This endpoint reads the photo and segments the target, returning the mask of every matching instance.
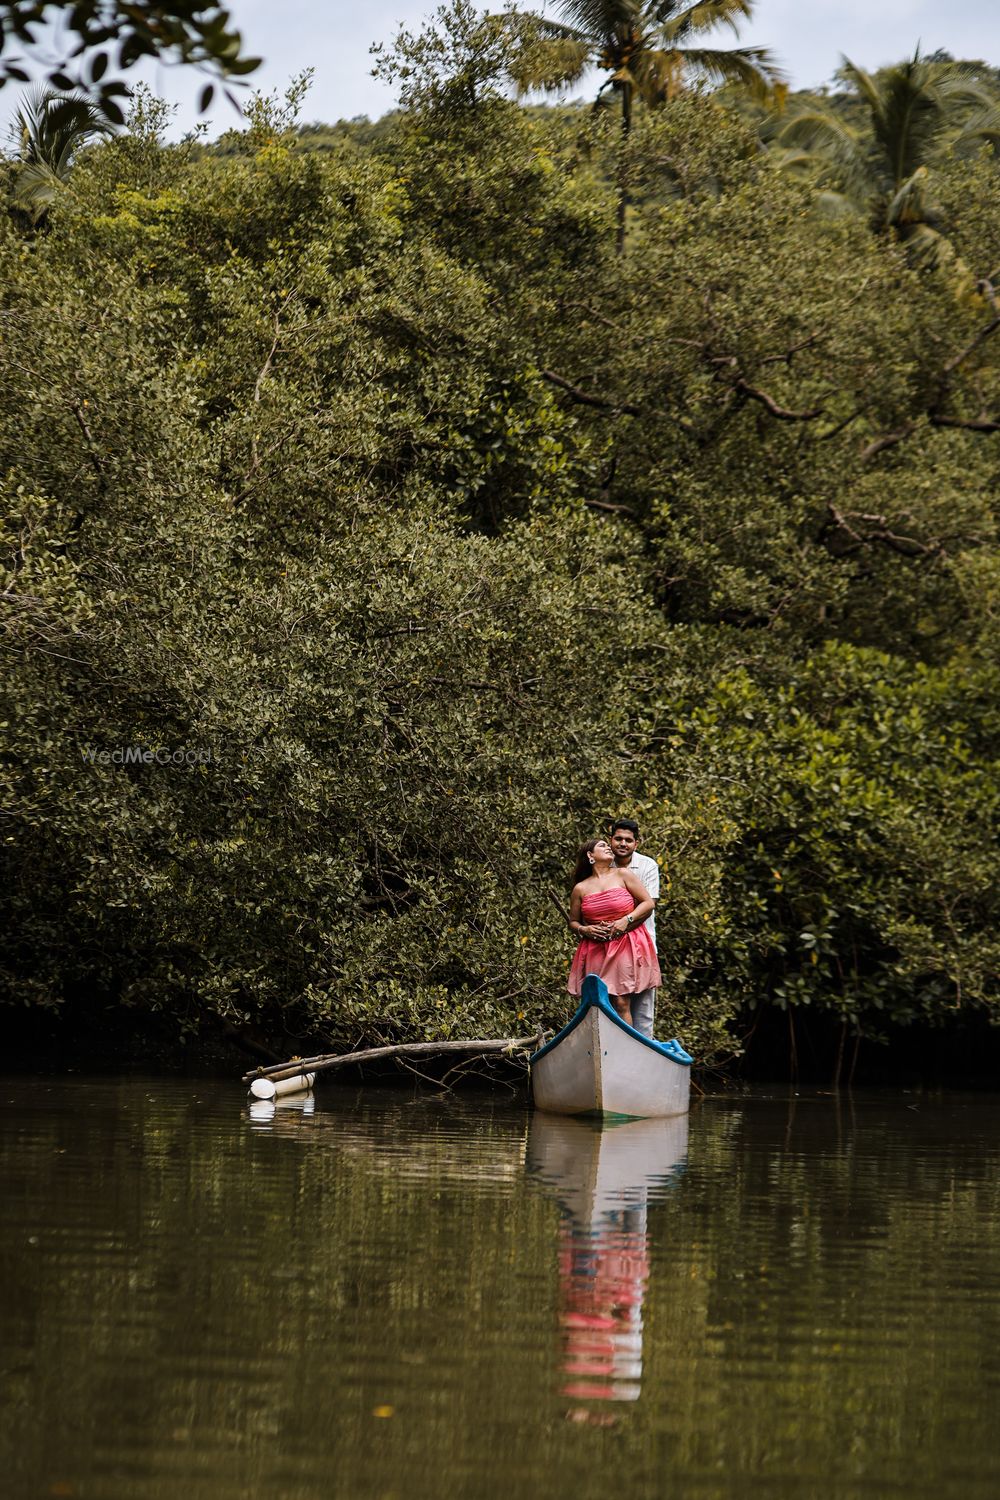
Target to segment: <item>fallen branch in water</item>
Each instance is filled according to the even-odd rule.
[[[387,1045],[340,1054],[324,1054],[308,1058],[297,1058],[281,1064],[256,1069],[243,1075],[242,1081],[247,1084],[258,1078],[266,1078],[276,1082],[303,1073],[313,1073],[389,1057],[428,1056],[460,1051],[483,1055],[539,1046],[538,1037],[534,1036],[489,1040],[460,1040]]]

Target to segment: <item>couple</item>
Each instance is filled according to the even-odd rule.
[[[622,1019],[651,1038],[653,1033],[653,1007],[660,976],[655,943],[654,908],[659,892],[659,872],[655,861],[636,853],[639,840],[638,824],[628,818],[614,822],[609,839],[591,839],[580,849],[574,874],[569,919],[570,929],[581,939],[570,969],[568,991],[578,997],[586,974],[595,973],[605,981],[611,1002]]]

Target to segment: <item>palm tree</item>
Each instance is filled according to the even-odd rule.
[[[96,137],[109,134],[111,129],[100,110],[85,95],[53,93],[41,86],[27,92],[17,113],[11,131],[19,166],[13,193],[13,203],[37,224],[45,215],[70,172],[77,151]]]
[[[950,254],[932,193],[931,170],[946,154],[978,149],[986,142],[1000,142],[1000,108],[991,93],[959,66],[922,58],[917,50],[913,58],[872,76],[844,57],[840,75],[852,84],[863,111],[863,123],[855,125],[829,105],[818,101],[798,110],[771,136],[780,167],[813,176],[821,189],[820,204],[828,213],[866,213],[875,232],[892,233],[909,246],[913,260],[934,265]]]
[[[740,23],[752,15],[753,0],[601,0],[558,0],[561,22],[531,15],[535,40],[525,50],[517,70],[517,82],[525,92],[538,88],[551,91],[576,81],[594,66],[608,75],[597,96],[611,87],[620,99],[623,142],[631,129],[635,97],[652,106],[673,98],[692,75],[716,83],[735,82],[763,99],[783,77],[766,48],[754,47],[722,49],[698,44],[704,34],[723,24],[737,34]],[[627,201],[623,154],[619,187],[617,241],[619,253],[623,252]]]

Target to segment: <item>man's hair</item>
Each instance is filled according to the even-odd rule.
[[[636,821],[628,818],[619,818],[612,823],[609,836],[613,836],[619,829],[623,829],[629,832],[638,840],[639,836],[639,826]]]

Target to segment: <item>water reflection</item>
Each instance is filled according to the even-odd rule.
[[[315,1113],[315,1095],[311,1092],[299,1094],[267,1100],[252,1098],[248,1101],[247,1114],[253,1128],[263,1128],[271,1126],[277,1117],[293,1118],[309,1118]]]
[[[530,1125],[527,1158],[528,1171],[557,1197],[562,1213],[559,1235],[560,1324],[563,1339],[561,1393],[577,1401],[636,1401],[640,1395],[643,1359],[643,1309],[649,1274],[647,1207],[667,1194],[684,1169],[688,1143],[688,1116],[605,1124],[535,1112]],[[586,1407],[570,1412],[575,1420],[596,1420]]]
[[[482,1500],[607,1500],[609,1486],[646,1500],[998,1500],[1000,1459],[990,1416],[1000,1398],[1000,1097],[857,1096],[853,1112],[819,1098],[727,1097],[698,1105],[686,1167],[682,1121],[629,1123],[600,1131],[581,1121],[533,1117],[502,1094],[454,1097],[323,1083],[310,1116],[303,1100],[252,1120],[238,1083],[92,1079],[0,1081],[0,1474],[9,1500],[74,1493],[81,1500]],[[583,1314],[611,1326],[572,1326]]]

